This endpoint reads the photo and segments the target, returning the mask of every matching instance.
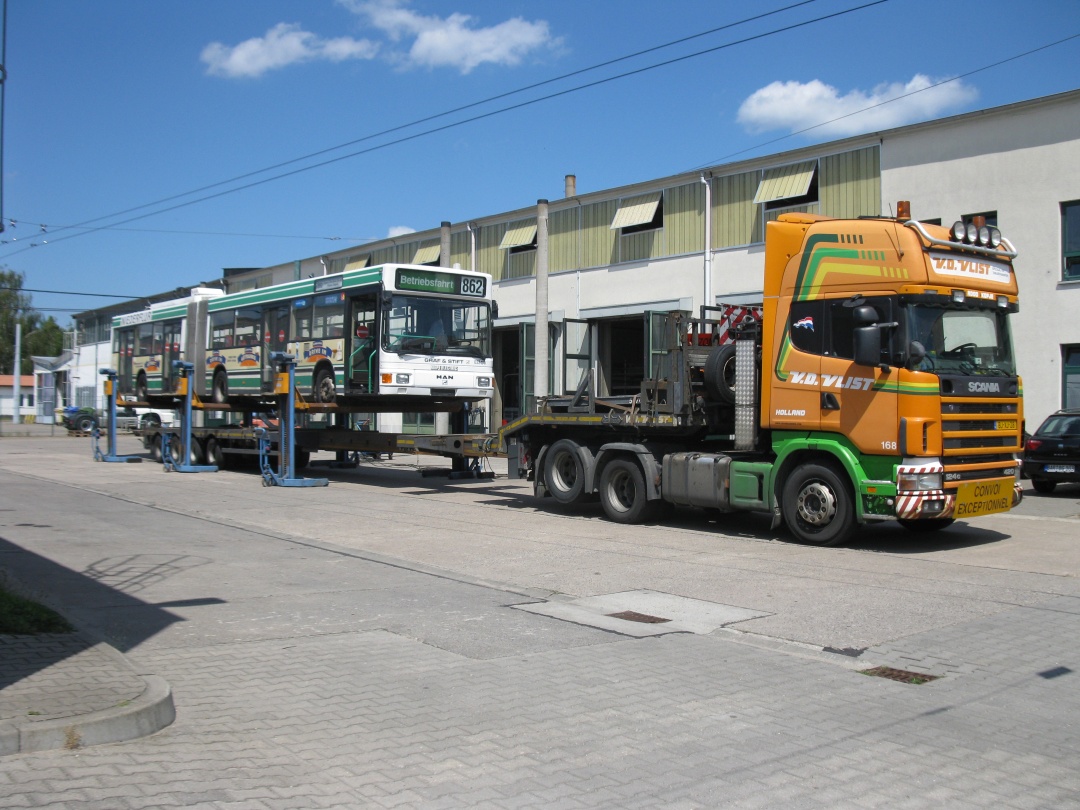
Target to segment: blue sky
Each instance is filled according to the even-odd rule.
[[[577,174],[579,193],[633,183],[735,159],[1077,89],[1080,37],[983,71],[979,69],[1080,33],[1079,0],[991,0],[978,4],[953,0],[892,0],[775,34],[775,30],[865,5],[873,0],[818,0],[703,36],[696,35],[799,2],[791,0],[761,2],[597,0],[530,3],[513,0],[190,0],[165,4],[143,0],[8,0],[1,239],[0,266],[23,272],[25,288],[140,296],[218,278],[223,267],[261,267],[325,253],[411,229],[421,230],[562,197],[564,174]],[[366,141],[370,135],[688,37],[693,39]],[[70,313],[120,300],[34,292],[34,305],[66,324]],[[350,157],[351,153],[611,77],[601,84]],[[193,200],[288,172],[292,175],[198,202]],[[915,90],[909,97],[854,116],[857,110]],[[676,62],[621,78],[612,77],[679,58]],[[835,118],[836,122],[800,135],[792,133]],[[352,141],[352,146],[296,160]]]

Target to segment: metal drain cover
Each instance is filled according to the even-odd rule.
[[[687,633],[706,634],[726,625],[770,615],[769,613],[648,590],[635,590],[564,601],[554,601],[516,605],[516,609],[631,636],[642,637],[682,632]]]

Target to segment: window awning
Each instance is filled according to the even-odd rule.
[[[441,243],[436,243],[418,248],[413,258],[412,263],[417,265],[428,264],[439,261],[441,252]]]
[[[646,224],[652,221],[662,196],[662,192],[658,191],[647,194],[628,198],[621,201],[611,225],[612,230]]]
[[[807,194],[818,163],[814,160],[765,170],[763,176],[753,200],[755,204],[772,202],[777,200],[801,197]]]
[[[350,257],[344,268],[344,271],[348,271],[366,268],[368,266],[370,259],[370,255],[366,255],[362,256],[358,256]]]
[[[535,220],[528,220],[510,224],[499,245],[499,249],[507,249],[532,245],[536,237],[537,226]]]

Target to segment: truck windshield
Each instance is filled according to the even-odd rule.
[[[952,309],[947,307],[912,304],[907,307],[908,340],[920,343],[925,350],[925,357],[915,366],[918,370],[949,374],[992,376],[1015,376],[1016,370],[1007,314],[995,308],[975,309]]]
[[[485,302],[451,300],[394,293],[391,306],[386,312],[386,323],[383,332],[385,349],[399,354],[414,353],[467,356],[486,358],[491,357],[491,330],[489,305]]]

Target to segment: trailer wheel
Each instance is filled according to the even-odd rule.
[[[224,469],[226,465],[226,456],[220,444],[217,439],[211,436],[206,440],[205,451],[208,464],[218,467],[220,469]]]
[[[730,405],[735,404],[735,362],[736,348],[734,344],[726,344],[721,346],[717,346],[709,351],[704,368],[704,382],[706,391],[712,399]]]
[[[616,458],[605,465],[600,478],[600,498],[603,509],[607,517],[614,522],[626,524],[640,523],[651,518],[655,512],[655,506],[664,502],[660,501],[650,502],[647,498],[643,473],[640,466],[634,461],[626,458]]]
[[[955,518],[935,518],[931,519],[898,519],[898,523],[904,528],[909,531],[921,533],[935,532],[946,528],[955,522]]]
[[[211,397],[212,401],[219,404],[225,404],[228,400],[228,385],[227,374],[225,370],[219,367],[214,373],[212,381]]]
[[[543,477],[544,485],[555,501],[564,505],[576,505],[587,499],[588,494],[584,488],[586,473],[582,458],[582,447],[570,439],[561,439],[552,444],[545,455]],[[591,453],[584,451],[591,459]]]
[[[158,463],[162,463],[162,449],[161,442],[162,438],[160,433],[155,433],[148,436],[150,454],[153,461]]]
[[[192,437],[187,464],[191,466],[201,465],[203,456],[203,446],[197,438]],[[179,434],[172,434],[170,440],[170,455],[175,463],[181,463],[182,455],[182,442]]]
[[[81,415],[77,418],[76,425],[77,430],[81,432],[91,432],[97,425],[96,420],[93,416],[87,415]]]
[[[798,541],[821,546],[833,546],[844,542],[850,538],[856,528],[853,498],[842,473],[838,473],[832,465],[820,464],[807,464],[794,469],[788,477],[783,487],[782,510],[785,522]]]

